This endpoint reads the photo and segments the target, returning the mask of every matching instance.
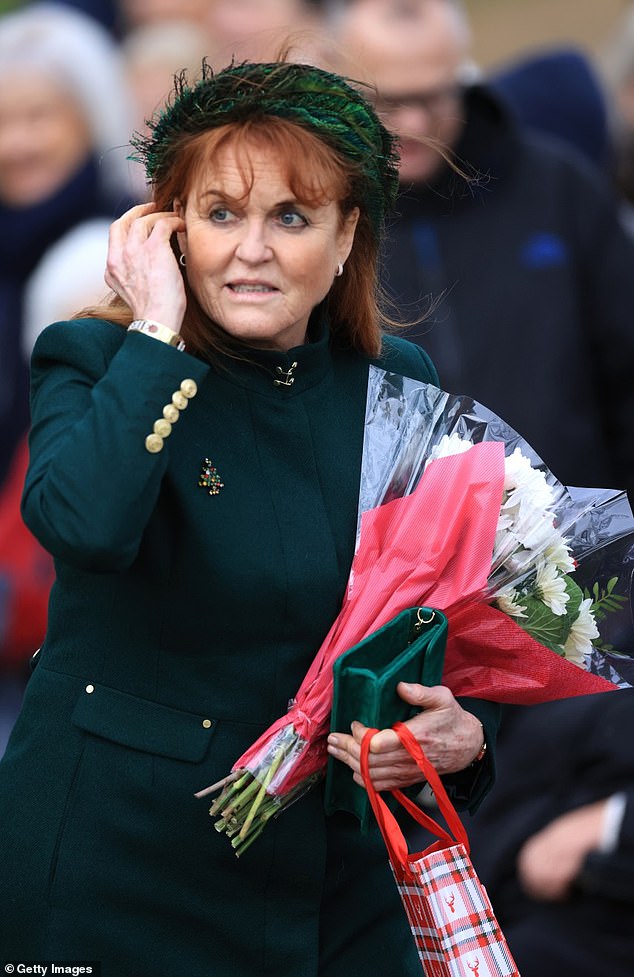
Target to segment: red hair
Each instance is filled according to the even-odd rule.
[[[220,152],[229,148],[233,150],[244,178],[246,198],[254,180],[249,161],[249,149],[255,147],[273,152],[280,163],[289,186],[297,201],[313,206],[333,201],[338,204],[342,224],[356,207],[360,211],[352,247],[343,275],[335,279],[326,300],[329,313],[331,332],[343,343],[371,357],[380,354],[382,326],[386,320],[379,308],[380,294],[377,279],[378,245],[363,200],[365,182],[358,168],[324,140],[296,123],[272,116],[263,116],[221,126],[198,134],[183,136],[174,155],[174,163],[153,187],[152,198],[160,211],[171,211],[177,198],[184,204],[189,194],[203,172],[213,168]],[[221,326],[207,317],[189,288],[186,277],[187,309],[181,331],[189,352],[209,358],[215,351],[236,353],[235,341],[229,342]],[[80,315],[106,318],[127,326],[132,318],[131,310],[117,295],[107,305],[84,310]],[[173,246],[176,256],[180,253],[174,236]]]

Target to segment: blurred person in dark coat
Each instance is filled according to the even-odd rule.
[[[506,707],[498,742],[496,787],[474,818],[466,819],[474,864],[487,889],[522,977],[598,977],[631,977],[634,943],[631,921],[634,902],[634,688],[527,707]]]
[[[387,284],[397,304],[409,316],[433,306],[432,316],[407,335],[424,344],[436,361],[445,389],[474,396],[516,427],[564,483],[632,488],[634,484],[634,330],[634,245],[619,222],[616,203],[606,181],[571,146],[521,128],[489,86],[470,82],[470,34],[462,6],[453,0],[355,0],[339,12],[338,41],[349,54],[352,73],[377,86],[377,103],[385,121],[401,136],[401,192],[385,258]],[[466,180],[445,161],[447,154],[474,178]]]
[[[605,173],[611,176],[614,163],[609,100],[599,75],[590,58],[584,52],[573,47],[556,47],[546,50],[536,50],[501,66],[488,76],[488,82],[507,102],[521,124],[567,142]]]
[[[67,233],[93,218],[104,218],[107,224],[130,204],[127,156],[129,104],[117,49],[105,30],[83,14],[54,4],[34,4],[0,19],[0,754],[17,712],[28,672],[26,662],[44,638],[48,594],[52,580],[51,561],[23,524],[18,506],[27,457],[25,437],[29,422],[28,369],[30,345],[25,338],[25,301],[32,275],[46,255]],[[56,269],[56,283],[71,282],[73,296],[85,283],[77,251],[64,270]]]
[[[20,443],[14,454],[10,469],[0,497],[0,757],[3,753],[20,707],[26,682],[30,673],[29,662],[45,637],[49,594],[54,578],[53,559],[27,528],[20,513],[20,503],[29,457],[26,437]],[[106,290],[103,273],[107,254],[109,223],[105,218],[93,218],[74,227],[46,251],[25,285],[22,348],[25,359],[30,360],[33,347],[40,333],[50,321],[66,320],[76,309],[95,304],[102,299]]]
[[[106,32],[91,19],[73,10],[42,2],[0,19],[0,487],[6,475],[14,452],[28,425],[28,369],[21,344],[23,290],[26,281],[46,250],[73,226],[96,215],[112,219],[129,205],[126,154],[129,104],[116,48]]]

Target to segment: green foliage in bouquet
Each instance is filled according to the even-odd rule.
[[[627,597],[623,595],[615,593],[615,589],[618,583],[618,577],[612,577],[607,583],[605,589],[601,588],[597,582],[593,585],[592,592],[585,588],[584,593],[585,598],[593,597],[592,610],[595,620],[601,621],[606,618],[608,613],[617,611],[627,604]]]
[[[594,583],[591,591],[584,587],[584,598],[592,600],[591,610],[595,620],[600,623],[611,613],[617,612],[627,605],[629,597],[616,593],[619,578],[615,576],[608,580],[605,588],[601,588],[598,582]],[[604,641],[599,637],[593,643],[595,647],[599,648],[602,652],[616,654],[617,650],[609,643]]]
[[[516,623],[541,644],[560,655],[564,655],[564,647],[570,635],[574,622],[578,619],[583,598],[582,591],[569,575],[561,575],[567,597],[565,614],[557,614],[535,593],[523,593],[519,590],[519,600],[524,609],[524,616],[517,618]]]

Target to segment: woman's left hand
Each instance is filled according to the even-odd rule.
[[[460,706],[449,689],[443,686],[428,687],[416,684],[399,683],[397,690],[400,697],[412,705],[419,707],[422,711],[406,722],[427,757],[441,775],[456,772],[465,768],[475,759],[483,745],[482,726],[478,719]],[[424,779],[420,769],[402,746],[396,733],[389,728],[378,732],[371,740],[369,765],[372,782],[378,791],[401,788],[420,782]],[[337,732],[328,736],[328,752],[335,758],[345,763],[353,770],[355,783],[363,785],[360,770],[360,748],[367,727],[358,722],[353,722],[351,735]]]

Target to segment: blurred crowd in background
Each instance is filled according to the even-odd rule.
[[[334,69],[366,83],[377,107],[402,140],[401,194],[386,248],[384,286],[403,320],[419,323],[405,333],[430,351],[446,389],[476,397],[518,429],[564,483],[634,489],[634,3],[625,3],[591,51],[567,43],[528,49],[485,68],[479,64],[467,7],[451,0],[88,0],[21,3],[4,1],[0,14],[0,756],[19,706],[31,656],[45,634],[47,596],[53,580],[52,562],[23,526],[18,505],[28,454],[28,360],[37,335],[50,322],[65,318],[106,295],[103,277],[109,222],[146,196],[144,173],[130,155],[129,138],[161,105],[181,68],[195,79],[203,58],[219,69],[234,59],[272,60],[288,40],[292,58]],[[528,955],[525,974],[631,974],[632,940],[621,933],[618,961],[596,970],[591,948],[535,970]],[[594,802],[627,786],[633,770],[628,756],[610,782],[583,797]],[[632,879],[619,889],[619,906],[632,900]]]

